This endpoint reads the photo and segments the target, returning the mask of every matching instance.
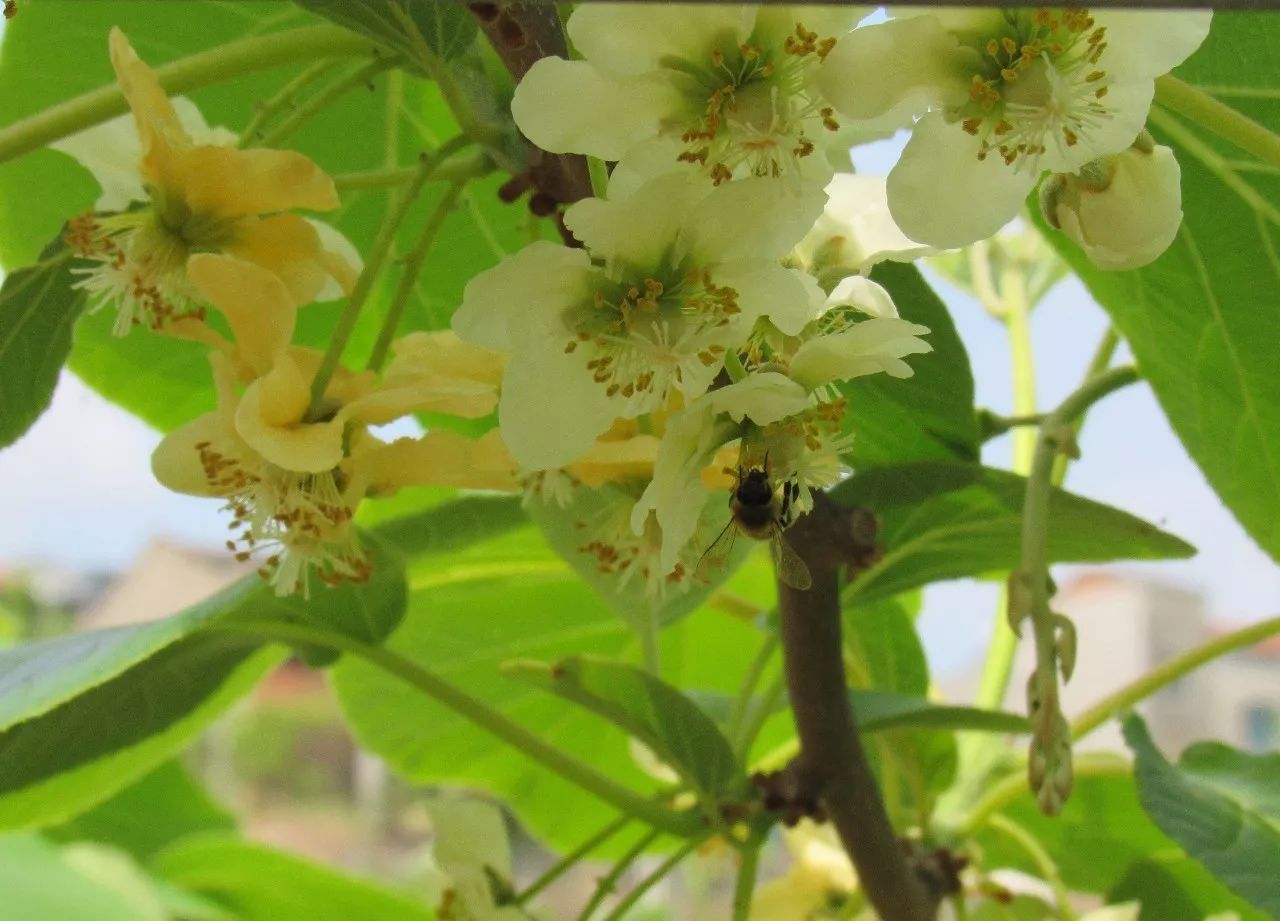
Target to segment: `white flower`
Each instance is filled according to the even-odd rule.
[[[1179,165],[1171,148],[1146,144],[1088,163],[1076,174],[1055,174],[1041,186],[1041,203],[1046,219],[1077,243],[1096,266],[1108,270],[1134,269],[1152,262],[1166,250],[1177,234],[1182,219]]]
[[[785,875],[762,884],[753,896],[749,921],[814,921],[828,916],[829,911],[847,901],[856,889],[858,881],[853,868],[830,825],[819,826],[806,819],[794,829],[784,830],[783,835],[792,856],[792,863]]]
[[[895,220],[909,238],[940,247],[960,246],[991,235],[1013,217],[1044,169],[1071,173],[1094,158],[1126,149],[1143,128],[1153,93],[1154,80],[1193,53],[1208,32],[1209,11],[1155,13],[1039,7],[1033,10],[942,10],[862,28],[843,38],[821,67],[819,83],[839,112],[853,118],[874,118],[905,109],[925,112],[888,180],[889,202]]]
[[[885,177],[861,174],[837,173],[827,186],[828,201],[823,213],[810,231],[797,246],[793,256],[808,271],[821,279],[831,274],[868,273],[875,264],[885,260],[905,262],[937,253],[936,248],[918,243],[907,237],[894,221],[889,209]]]
[[[502,814],[495,806],[476,800],[460,800],[440,798],[428,803],[434,837],[432,854],[435,862],[448,878],[438,915],[444,921],[528,921],[532,916],[514,905],[504,904],[513,895],[511,850]]]
[[[679,141],[672,160],[701,165],[717,183],[739,175],[773,176],[804,171],[819,158],[809,156],[838,129],[832,110],[812,84],[818,65],[864,14],[866,8],[715,5],[640,6],[595,3],[577,7],[567,24],[568,33],[584,60],[540,59],[524,78],[511,102],[517,126],[538,146],[556,152],[577,152],[615,161],[629,158],[639,145],[664,138]]]
[[[632,418],[665,407],[675,391],[691,400],[706,390],[722,367],[726,351],[742,343],[758,318],[766,315],[783,333],[796,334],[815,313],[815,286],[809,278],[779,263],[821,211],[823,195],[819,188],[753,178],[712,188],[684,171],[657,177],[623,199],[588,199],[569,208],[564,221],[587,249],[569,249],[544,242],[535,243],[469,282],[453,327],[463,339],[511,352],[499,404],[499,424],[515,459],[530,471],[560,467],[585,454],[617,418]]]

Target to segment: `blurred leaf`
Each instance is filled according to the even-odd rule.
[[[35,834],[0,835],[0,889],[4,916],[19,921],[152,921],[138,914],[136,904],[132,904],[127,896],[97,882],[75,868],[57,848]]]
[[[873,511],[880,522],[879,541],[885,550],[881,559],[859,574],[844,592],[845,605],[862,605],[934,582],[1016,568],[1020,559],[1021,513],[1026,480],[1012,473],[971,465],[938,460],[877,469],[858,474],[835,488],[832,495],[843,504]],[[1048,555],[1053,562],[1084,562],[1135,559],[1183,558],[1195,553],[1188,544],[1124,512],[1056,489],[1052,498]]]
[[[428,52],[447,61],[465,51],[476,37],[477,29],[473,16],[461,4],[434,0],[294,0],[303,8],[363,35],[400,54],[425,76],[431,69],[423,63],[423,44]]]
[[[71,254],[59,242],[45,250],[39,264],[7,275],[0,290],[0,448],[10,444],[19,438],[48,407],[61,369],[71,348],[71,330],[84,305],[86,295],[72,287]]]
[[[908,358],[915,373],[910,378],[896,379],[884,374],[867,375],[840,385],[853,410],[853,429],[856,436],[848,457],[856,469],[928,459],[947,458],[975,461],[979,458],[980,437],[974,405],[974,384],[968,356],[945,306],[913,266],[885,261],[874,268],[871,277],[890,292],[902,318],[930,327],[927,339],[934,351]]]
[[[1161,853],[1134,862],[1107,896],[1108,901],[1138,900],[1142,905],[1139,921],[1200,921],[1223,912],[1234,912],[1241,921],[1266,921],[1266,917],[1227,889],[1194,860],[1180,853],[1173,854]]]
[[[1156,105],[1150,127],[1158,141],[1174,148],[1181,168],[1183,223],[1177,239],[1161,257],[1141,270],[1101,272],[1064,236],[1050,231],[1050,238],[1121,331],[1177,435],[1220,497],[1260,547],[1280,560],[1280,375],[1276,375],[1273,343],[1280,340],[1280,225],[1280,179],[1265,165]],[[1200,86],[1274,130],[1280,130],[1280,20],[1267,14],[1216,13],[1209,38],[1174,74]],[[1195,151],[1180,141],[1186,131],[1199,141]],[[1179,135],[1168,132],[1162,119],[1171,120]]]
[[[903,599],[892,596],[873,603],[844,608],[842,615],[842,636],[846,654],[846,668],[852,673],[851,682],[859,686],[920,696],[928,693],[929,673],[925,653]]]
[[[690,784],[698,794],[709,799],[728,792],[743,776],[728,742],[711,718],[677,689],[632,665],[588,656],[573,656],[549,665],[540,662],[514,661],[503,664],[503,672],[572,702],[608,720],[624,732],[638,739]]]
[[[111,797],[65,823],[45,830],[45,835],[56,841],[88,840],[113,845],[144,861],[166,845],[188,834],[211,831],[229,831],[235,829],[235,820],[200,787],[178,761],[169,761]]]
[[[1135,776],[1142,805],[1153,821],[1221,882],[1272,918],[1280,918],[1280,836],[1279,816],[1275,810],[1275,789],[1280,783],[1280,755],[1254,756],[1219,746],[1193,752],[1188,766],[1170,764],[1155,746],[1142,719],[1132,714],[1124,722],[1124,736],[1135,757]]]
[[[353,921],[360,918],[381,921],[431,921],[436,915],[408,894],[400,894],[297,857],[230,837],[211,834],[184,838],[156,856],[150,867],[158,876],[225,905],[241,921]]]
[[[427,555],[439,555],[454,552],[475,543],[490,539],[527,523],[528,519],[521,506],[520,497],[466,496],[437,503],[421,511],[381,521],[374,530],[377,536],[403,556],[412,559]]]
[[[863,689],[850,690],[850,698],[861,732],[869,732],[901,728],[922,729],[967,730],[1004,733],[1024,733],[1030,731],[1025,716],[1011,712],[953,705],[938,704],[921,697]]]

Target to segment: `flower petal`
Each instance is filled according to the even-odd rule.
[[[339,299],[352,291],[364,265],[360,252],[345,235],[331,224],[312,218],[304,218],[318,233],[322,249],[321,258],[329,276],[323,287],[313,297],[314,301],[323,302]]]
[[[292,338],[296,317],[296,309],[293,298],[287,287],[274,273],[252,263],[219,254],[203,253],[190,257],[186,266],[189,278],[212,304],[225,316],[232,329],[237,347],[242,357],[258,375],[268,372],[287,348]]]
[[[318,232],[308,221],[295,214],[278,214],[263,219],[249,218],[238,223],[234,240],[222,247],[223,252],[270,270],[285,283],[298,306],[310,303],[330,278]]]
[[[661,441],[653,435],[641,434],[619,440],[598,440],[589,452],[564,468],[585,486],[595,489],[607,483],[630,479],[643,479],[651,476]]]
[[[1061,172],[1072,172],[1097,157],[1122,151],[1129,147],[1144,128],[1154,92],[1154,80],[1142,79],[1135,81],[1110,85],[1105,100],[1109,115],[1090,126],[1077,145],[1051,144],[1038,163],[1041,168]]]
[[[697,200],[705,191],[706,182],[694,171],[682,170],[661,175],[647,182],[631,195],[610,199],[588,198],[576,203],[565,212],[565,224],[596,258],[604,258],[611,268],[616,265],[640,272],[651,271],[664,263],[676,236],[692,208],[699,207]]]
[[[932,106],[959,105],[966,99],[969,87],[965,66],[977,56],[971,51],[961,47],[956,37],[946,30],[935,16],[925,14],[862,27],[841,38],[822,64],[816,81],[825,97],[841,113],[853,119],[870,119],[908,107],[918,112]]]
[[[1097,26],[1105,27],[1107,49],[1099,59],[1099,67],[1118,82],[1155,77],[1167,73],[1191,55],[1201,44],[1208,34],[1213,14],[1211,10],[1160,11],[1116,10],[1107,9],[1090,11]]]
[[[897,309],[888,291],[880,285],[863,276],[853,275],[842,279],[832,290],[826,301],[825,307],[851,306],[873,317],[898,317]]]
[[[725,183],[715,188],[691,208],[681,233],[679,255],[691,257],[695,264],[706,265],[740,258],[781,259],[802,238],[822,212],[827,197],[821,183],[796,183],[761,177],[753,177]]]
[[[812,277],[794,269],[785,268],[780,265],[747,260],[739,260],[717,268],[714,278],[717,283],[734,289],[737,293],[737,303],[741,312],[737,318],[740,325],[748,326],[761,316],[767,316],[776,327],[787,335],[797,335],[818,313],[825,296]]]
[[[601,273],[590,265],[590,257],[584,250],[571,248],[545,241],[539,241],[526,246],[494,267],[474,277],[466,286],[461,307],[453,314],[452,327],[462,339],[490,348],[505,349],[513,345],[511,330],[513,323],[523,327],[532,322],[554,320],[566,308],[589,301]]]
[[[109,35],[109,51],[118,84],[132,112],[137,128],[142,154],[140,162],[141,171],[151,182],[166,188],[174,188],[178,178],[172,171],[174,153],[190,147],[191,142],[155,73],[138,57],[125,36],[118,28],[113,27]]]
[[[343,437],[345,421],[341,415],[328,422],[279,424],[275,420],[297,406],[283,398],[282,393],[292,397],[297,391],[279,378],[264,378],[254,382],[245,390],[236,413],[236,430],[246,443],[272,464],[292,472],[319,473],[334,469],[343,459]]]
[[[549,56],[538,61],[518,84],[511,105],[512,115],[522,133],[541,149],[559,153],[582,153],[613,161],[619,160],[636,143],[658,134],[664,122],[687,106],[685,98],[667,74],[653,73],[624,77],[615,76],[586,61],[569,61]]]
[[[776,372],[755,372],[740,381],[708,393],[698,401],[715,412],[727,414],[733,421],[741,423],[745,416],[758,426],[765,426],[806,410],[809,405],[809,393],[806,387],[786,375]]]
[[[901,358],[907,355],[931,352],[933,347],[917,337],[929,333],[929,328],[894,317],[879,317],[863,321],[844,331],[815,338],[804,343],[792,358],[789,368],[790,376],[810,390],[815,390],[826,384],[879,372],[902,378],[911,376],[914,372]]]
[[[682,4],[675,6],[594,3],[579,6],[568,21],[567,31],[575,46],[585,58],[620,75],[636,75],[663,66],[664,59],[674,58],[709,66],[711,51],[722,46],[736,47],[749,37],[755,15],[754,8],[733,4]]]
[[[919,120],[896,166],[889,175],[887,185],[891,215],[908,238],[942,248],[958,247],[992,235],[1016,215],[1025,198],[1038,179],[1038,171],[1012,168],[994,153],[979,161],[980,141],[956,124],[949,124],[940,113],[930,113]]]
[[[826,187],[829,199],[824,212],[796,249],[800,257],[819,272],[839,268],[864,274],[880,261],[911,261],[922,256],[936,254],[936,248],[917,243],[906,236],[894,221],[889,208],[886,178],[881,176],[842,173],[836,175]]]
[[[367,476],[370,490],[379,495],[389,495],[406,486],[429,485],[457,488],[514,491],[519,489],[516,464],[502,440],[500,432],[495,429],[474,440],[447,430],[433,431],[417,439],[402,438],[361,455],[358,462],[362,476]]]
[[[175,155],[174,171],[187,204],[196,212],[230,218],[286,211],[294,209],[328,210],[338,207],[339,201],[332,179],[309,158],[295,151],[262,149],[241,150],[209,145],[191,148]]]
[[[201,459],[201,452],[197,445],[209,445],[225,457],[234,457],[237,453],[234,441],[227,438],[217,412],[200,416],[166,435],[152,453],[151,465],[154,476],[164,486],[172,491],[195,496],[217,496],[225,494],[211,483]]]

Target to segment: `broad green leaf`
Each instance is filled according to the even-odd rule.
[[[90,878],[68,861],[60,849],[35,834],[0,835],[0,891],[3,901],[2,914],[18,921],[152,921],[141,917],[127,896]]]
[[[1176,851],[1176,846],[1149,820],[1138,801],[1133,779],[1126,775],[1102,776],[1079,772],[1071,796],[1060,815],[1051,819],[1041,814],[1028,791],[1000,811],[1033,835],[1054,859],[1068,888],[1104,894],[1117,884],[1131,863],[1159,852]],[[982,853],[984,869],[1011,867],[1035,875],[1040,872],[1019,844],[988,826],[975,837]]]
[[[1276,374],[1272,344],[1280,338],[1280,206],[1280,184],[1272,169],[1156,105],[1150,126],[1160,142],[1174,147],[1182,172],[1183,224],[1175,242],[1159,259],[1138,271],[1100,272],[1060,233],[1050,237],[1122,333],[1183,445],[1221,498],[1263,550],[1280,559],[1280,377]],[[1205,45],[1174,73],[1246,112],[1271,130],[1280,130],[1280,22],[1269,15],[1218,12]]]
[[[515,661],[504,664],[502,671],[588,709],[639,740],[688,782],[701,795],[710,798],[729,792],[743,776],[728,742],[709,716],[677,689],[635,666],[590,656],[573,656],[549,665],[537,662]]]
[[[1135,900],[1141,903],[1140,921],[1201,921],[1212,916],[1232,911],[1242,921],[1266,921],[1266,916],[1229,891],[1202,867],[1184,854],[1165,852],[1135,861],[1106,897],[1112,902]]]
[[[880,522],[879,541],[885,550],[882,558],[857,576],[844,592],[845,605],[863,605],[938,581],[1014,569],[1020,558],[1021,512],[1026,480],[1008,472],[966,464],[942,461],[917,463],[871,470],[852,477],[833,491],[840,503],[873,511]],[[1054,563],[1189,557],[1194,551],[1188,544],[1125,512],[1055,489],[1050,509],[1049,556]]]
[[[239,921],[352,921],[356,919],[376,919],[380,921],[431,921],[436,915],[412,895],[397,893],[305,860],[232,837],[212,834],[184,838],[156,856],[150,867],[157,876],[225,905]]]
[[[914,266],[888,262],[875,266],[871,278],[889,290],[903,318],[930,327],[927,339],[934,351],[908,358],[915,374],[904,380],[882,374],[870,375],[851,381],[841,387],[851,406],[855,439],[848,458],[856,469],[935,458],[977,461],[979,455],[980,439],[974,405],[974,383],[968,356],[946,308]]]
[[[428,555],[444,555],[494,537],[528,523],[519,497],[467,496],[436,504],[421,511],[381,521],[375,530],[380,539],[404,557],[414,559]]]
[[[640,650],[634,632],[584,585],[533,529],[524,529],[447,557],[426,559],[412,565],[409,613],[385,646],[420,664],[617,781],[647,792],[655,783],[634,762],[626,738],[599,732],[599,719],[500,672],[500,663],[516,658],[551,660],[583,653],[637,662]],[[535,835],[560,849],[575,846],[617,815],[609,807],[393,677],[348,656],[333,669],[334,684],[347,719],[359,741],[412,782],[484,788],[508,802]],[[702,609],[662,632],[661,678],[676,687],[696,687],[722,693],[735,692],[760,640],[760,632],[748,623],[715,610]]]
[[[84,305],[85,293],[74,288],[70,253],[59,245],[47,248],[39,263],[6,276],[0,291],[0,448],[20,438],[49,405],[61,369],[71,348],[71,330]]]
[[[938,704],[922,697],[864,689],[850,690],[850,698],[860,730],[867,733],[892,729],[970,730],[1003,733],[1024,733],[1029,731],[1025,716],[1010,712],[955,705]]]
[[[456,57],[467,49],[476,36],[477,30],[474,18],[461,4],[443,3],[436,0],[294,0],[303,8],[372,39],[389,49],[400,54],[424,74],[431,72],[430,62],[424,63],[424,56],[433,56],[446,60]]]
[[[1192,754],[1188,767],[1169,763],[1155,746],[1142,719],[1134,714],[1124,722],[1124,736],[1135,757],[1135,775],[1142,806],[1155,823],[1222,883],[1272,918],[1280,918],[1280,829],[1280,820],[1275,811],[1275,788],[1280,782],[1280,756],[1253,756],[1218,746]]]
[[[842,636],[846,654],[846,668],[851,674],[851,682],[857,686],[921,696],[928,692],[929,674],[926,656],[903,598],[893,597],[870,604],[844,608],[842,615]]]
[[[125,850],[143,862],[162,848],[185,835],[200,832],[234,830],[235,820],[198,785],[178,761],[169,761],[101,803],[61,825],[44,830],[45,836],[60,842],[84,840],[106,843]]]

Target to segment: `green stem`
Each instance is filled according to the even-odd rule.
[[[709,833],[703,834],[687,842],[663,862],[651,873],[639,881],[633,888],[602,921],[620,921],[650,889],[664,878],[705,840]]]
[[[291,644],[316,644],[355,656],[400,679],[508,744],[629,816],[669,833],[682,836],[703,834],[701,819],[692,813],[675,813],[618,784],[588,765],[550,745],[541,738],[435,674],[387,648],[363,643],[348,636],[301,624],[256,622],[223,623],[214,628],[257,635],[269,640]]]
[[[333,62],[329,60],[322,60],[305,69],[281,87],[277,92],[267,99],[255,105],[253,114],[243,130],[238,143],[239,148],[245,148],[254,142],[261,128],[279,112],[293,105],[296,98],[304,89],[329,73],[333,67]]]
[[[273,128],[264,134],[259,142],[261,147],[278,147],[281,143],[354,88],[365,85],[375,76],[397,65],[397,58],[390,56],[380,56],[371,61],[351,70],[309,98]]]
[[[312,382],[308,417],[320,409],[328,384],[339,363],[343,351],[361,311],[388,256],[397,231],[425,183],[439,164],[454,152],[470,143],[470,138],[460,135],[442,145],[433,152],[422,156],[414,176],[388,211],[371,247],[368,258],[334,330],[326,352]]]
[[[780,675],[768,688],[756,703],[744,716],[742,725],[738,738],[733,740],[733,748],[738,757],[744,761],[748,758],[750,752],[766,721],[774,713],[785,690],[784,678]]]
[[[1188,118],[1269,164],[1280,166],[1280,137],[1259,123],[1207,93],[1170,74],[1155,79],[1155,101]]]
[[[418,174],[418,166],[407,166],[340,173],[333,176],[335,185],[339,192],[362,191],[396,188],[413,179]],[[443,164],[430,176],[428,181],[452,181],[474,177],[492,168],[488,156],[480,152],[468,157],[460,157]]]
[[[1079,740],[1114,716],[1213,659],[1259,642],[1280,632],[1280,617],[1275,617],[1218,637],[1168,661],[1100,701],[1078,716],[1071,727],[1073,739]]]
[[[732,382],[739,382],[745,379],[748,373],[745,368],[740,357],[737,352],[731,349],[726,352],[724,359],[724,368],[729,377]]]
[[[524,905],[572,868],[588,854],[619,832],[633,820],[630,816],[624,815],[618,817],[566,855],[528,886],[515,896],[510,904],[517,906]]]
[[[736,750],[744,718],[749,707],[762,674],[778,648],[779,642],[777,633],[768,633],[765,637],[751,663],[745,673],[736,696],[726,724],[726,734],[733,744]]]
[[[645,670],[656,677],[661,677],[660,625],[657,607],[651,604],[647,607],[642,616],[642,620],[638,627],[641,642],[642,662]]]
[[[595,157],[587,156],[588,171],[594,197],[606,198],[609,176],[605,161]]]
[[[386,85],[384,116],[385,120],[384,131],[384,149],[383,166],[386,170],[395,168],[400,159],[400,117],[404,94],[404,71],[397,69],[388,74]]]
[[[758,869],[760,854],[765,840],[761,837],[754,837],[745,843],[741,851],[741,861],[736,878],[732,906],[732,921],[746,921],[749,917]]]
[[[656,831],[651,831],[642,836],[623,854],[606,875],[600,878],[594,892],[578,916],[577,921],[586,921],[615,888],[619,880],[650,844],[659,837],[660,833]]]
[[[1027,787],[1025,772],[1019,771],[1006,775],[991,785],[973,807],[968,816],[962,824],[959,836],[969,838],[976,836],[999,811],[1026,793]],[[1113,753],[1083,753],[1077,758],[1074,768],[1076,777],[1115,777],[1128,776],[1133,768],[1127,758]]]
[[[157,78],[168,93],[175,95],[240,77],[255,72],[319,58],[360,56],[372,53],[371,41],[340,27],[322,24],[293,30],[247,38],[170,62],[156,69]],[[128,112],[128,107],[118,87],[111,83],[44,110],[0,130],[0,163],[9,160],[59,139]]]
[[[1063,921],[1076,921],[1076,916],[1071,907],[1069,893],[1056,863],[1036,838],[1020,825],[1001,815],[992,815],[988,823],[990,827],[999,831],[1018,845],[1030,856],[1044,879],[1053,890],[1059,918]]]
[[[1092,379],[1106,370],[1109,366],[1120,341],[1118,334],[1113,326],[1109,324],[1098,344],[1082,379],[1082,384]],[[1054,460],[1051,481],[1053,486],[1061,486],[1065,479],[1068,467],[1072,459],[1068,454],[1059,453]],[[1071,438],[1078,438],[1085,420],[1085,413],[1070,426]]]
[[[1030,426],[1038,426],[1043,422],[1044,414],[1036,413],[1025,415],[1003,416],[982,408],[979,412],[979,421],[984,441],[1000,436],[1015,428]]]
[[[366,366],[368,370],[377,371],[381,368],[412,295],[427,256],[445,219],[454,208],[465,183],[461,181],[455,181],[449,188],[430,214],[413,246],[404,259],[403,272],[393,296],[382,326]]]

